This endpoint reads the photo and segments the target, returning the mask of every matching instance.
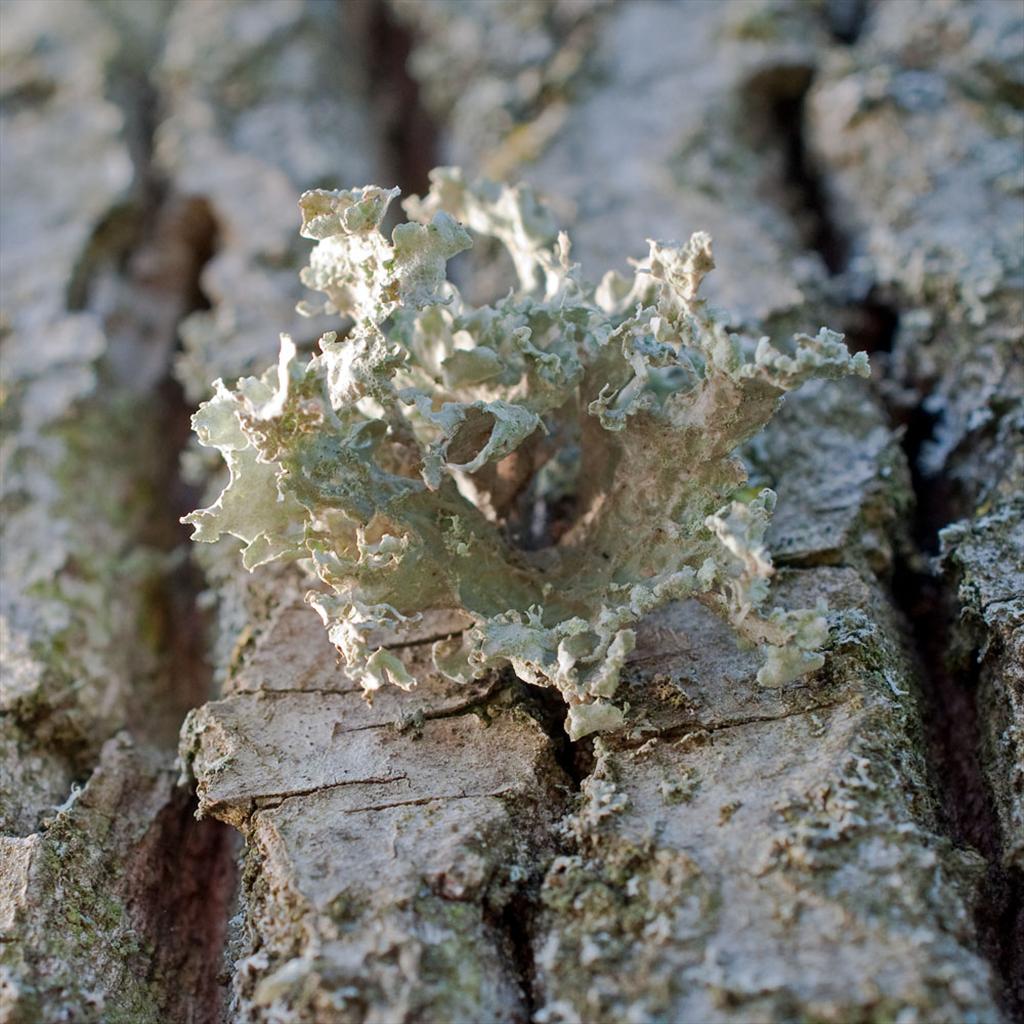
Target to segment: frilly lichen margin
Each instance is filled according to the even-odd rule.
[[[633,623],[668,600],[695,597],[729,620],[741,641],[762,648],[761,685],[780,687],[821,666],[828,631],[823,608],[788,611],[767,607],[772,564],[764,539],[776,496],[769,489],[748,500],[736,500],[747,474],[735,451],[769,421],[784,394],[809,379],[869,374],[865,354],[851,356],[839,335],[823,327],[816,336],[797,335],[787,350],[733,333],[697,292],[713,264],[710,236],[698,231],[683,247],[654,242],[631,280],[610,272],[595,289],[581,280],[566,236],[528,188],[466,181],[457,169],[438,169],[427,196],[404,203],[411,220],[384,237],[380,225],[398,189],[313,190],[301,196],[302,235],[317,241],[301,280],[326,298],[301,309],[352,318],[348,332],[323,334],[316,355],[302,360],[290,338],[282,336],[278,366],[229,388],[220,379],[192,421],[201,444],[221,450],[231,477],[215,504],[184,517],[199,542],[238,536],[247,569],[275,559],[299,559],[323,586],[307,594],[351,672],[369,694],[389,681],[408,690],[416,684],[400,660],[380,643],[381,632],[435,609],[460,609],[472,623],[461,635],[434,643],[433,664],[443,676],[462,682],[508,664],[526,683],[557,687],[568,705],[567,730],[573,738],[621,725],[624,711],[613,703],[621,667],[634,645]],[[473,244],[468,230],[500,240],[512,258],[519,286],[493,305],[471,308],[446,276],[446,261]],[[569,502],[572,517],[554,523],[552,510]]]

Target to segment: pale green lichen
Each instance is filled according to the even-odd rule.
[[[814,338],[799,334],[787,350],[730,333],[697,292],[713,265],[709,236],[697,232],[682,248],[655,242],[631,281],[610,273],[595,290],[580,280],[567,238],[528,189],[465,181],[458,171],[434,171],[429,195],[405,205],[414,222],[397,226],[388,242],[379,227],[397,190],[312,191],[302,196],[303,235],[318,241],[302,280],[327,297],[315,310],[346,315],[355,322],[345,336],[325,334],[314,357],[301,359],[290,339],[283,338],[278,366],[229,390],[221,381],[193,420],[200,442],[223,452],[232,478],[215,505],[187,516],[198,540],[213,541],[226,532],[242,539],[248,569],[273,559],[303,557],[324,586],[308,594],[351,672],[369,693],[390,681],[406,689],[416,684],[399,658],[381,645],[380,632],[431,610],[459,609],[473,625],[434,646],[434,666],[449,679],[468,680],[508,664],[525,682],[558,688],[568,704],[567,730],[573,738],[621,725],[624,712],[612,702],[639,617],[671,600],[696,597],[729,620],[742,640],[763,648],[762,685],[779,687],[820,666],[827,628],[822,611],[767,609],[772,564],[764,539],[775,496],[766,490],[749,502],[732,500],[747,477],[735,451],[768,422],[783,395],[810,378],[868,374],[865,355],[850,356],[840,336],[824,328]],[[520,286],[492,306],[469,308],[445,275],[447,260],[472,244],[466,229],[501,240],[511,255]]]

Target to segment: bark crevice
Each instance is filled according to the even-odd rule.
[[[520,693],[524,708],[537,722],[550,740],[553,757],[570,782],[572,793],[579,793],[584,781],[593,771],[595,760],[593,735],[574,741],[569,738],[565,725],[568,707],[558,691],[548,687],[535,686],[516,679],[514,683]]]
[[[928,412],[923,397],[912,412],[903,439],[917,502],[913,537],[917,546],[914,559],[898,559],[893,585],[893,599],[907,622],[921,671],[923,698],[921,709],[928,758],[947,833],[957,844],[972,848],[985,859],[985,878],[974,910],[981,951],[992,965],[1002,985],[1001,1000],[1010,1020],[1024,1021],[1024,875],[1005,863],[1000,822],[981,760],[982,739],[978,700],[982,658],[976,647],[955,657],[949,648],[949,638],[954,634],[961,607],[952,581],[940,571],[934,558],[939,549],[939,529],[959,518],[949,499],[950,487],[942,474],[927,476],[921,471],[919,452],[931,435],[935,417]]]
[[[775,180],[768,183],[769,192],[791,220],[801,244],[820,256],[830,274],[835,275],[846,266],[849,256],[849,241],[830,213],[822,170],[814,159],[806,140],[806,101],[818,69],[809,63],[774,65],[752,77],[745,85],[746,105],[753,117],[755,141],[766,144],[776,151]]]
[[[397,20],[389,4],[382,0],[372,0],[369,11],[367,36],[370,55],[370,89],[381,140],[381,165],[405,195],[425,193],[429,187],[429,171],[439,162],[440,130],[420,97],[420,82],[409,72],[408,64],[415,42],[412,32]]]
[[[491,925],[502,937],[522,994],[523,1004],[522,1024],[528,1024],[533,1021],[538,1008],[536,986],[537,972],[534,949],[535,941],[535,920],[538,909],[538,893],[522,884],[504,903],[500,910],[494,911],[485,904],[484,908],[485,916]]]
[[[926,739],[925,752],[943,813],[943,829],[955,843],[975,849],[986,861],[986,876],[975,912],[981,950],[1002,980],[1004,1005],[1012,1019],[1024,1019],[1024,996],[1018,979],[1024,974],[1024,882],[1019,872],[1005,867],[998,817],[981,762],[981,735],[977,697],[980,663],[975,650],[954,665],[946,641],[951,634],[960,607],[953,582],[933,563],[940,550],[940,529],[970,513],[955,500],[955,484],[942,472],[925,472],[921,455],[941,422],[928,403],[927,382],[897,379],[898,361],[890,357],[899,334],[903,302],[897,289],[854,281],[850,260],[859,242],[844,231],[830,206],[829,165],[813,154],[806,138],[806,101],[815,79],[815,68],[802,69],[751,90],[768,114],[768,131],[782,154],[782,201],[805,245],[820,255],[828,271],[838,318],[851,348],[878,356],[874,390],[900,437],[910,471],[915,509],[907,550],[898,545],[890,596],[907,624],[908,637],[920,674],[923,699],[919,708]],[[870,15],[865,0],[830,0],[824,14],[835,42],[854,46]]]
[[[832,37],[836,42],[849,46],[856,43],[864,29],[869,13],[867,0],[826,0],[824,12],[827,26]]]
[[[179,460],[190,436],[191,407],[171,369],[180,345],[179,326],[191,313],[211,306],[201,287],[201,273],[217,249],[218,225],[205,198],[180,194],[154,161],[154,136],[164,111],[160,89],[150,70],[159,56],[160,33],[152,34],[112,13],[122,46],[109,67],[107,95],[121,109],[134,178],[128,201],[101,222],[69,288],[69,306],[94,309],[103,317],[109,341],[108,385],[145,403],[153,434],[149,511],[137,541],[163,562],[143,596],[154,661],[151,678],[133,694],[128,711],[130,729],[137,742],[162,749],[170,759],[185,712],[213,695],[212,671],[206,657],[206,622],[197,598],[203,586],[199,571],[187,554],[188,532],[178,519],[195,505],[196,495],[181,477]],[[219,1020],[220,963],[226,937],[227,911],[235,891],[234,838],[228,825],[195,819],[195,793],[180,791],[157,817],[146,840],[153,877],[139,880],[131,893],[142,931],[150,935],[155,951],[151,974],[162,973],[169,1003],[165,1009],[171,1019]],[[188,976],[188,963],[195,978],[195,992],[173,983],[173,978]]]

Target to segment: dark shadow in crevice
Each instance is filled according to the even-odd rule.
[[[553,757],[571,783],[573,792],[579,792],[583,782],[593,771],[595,760],[593,738],[588,736],[576,741],[570,739],[564,727],[568,709],[559,692],[552,687],[535,686],[514,678],[514,684],[518,691],[522,707],[537,721],[551,741]]]
[[[171,559],[170,567],[152,601],[163,618],[163,662],[176,678],[169,680],[168,696],[173,706],[173,718],[179,721],[189,709],[213,697],[213,674],[206,655],[208,624],[198,598],[206,585],[197,564],[189,557]],[[180,338],[170,355],[164,375],[158,383],[155,396],[163,442],[157,483],[163,499],[160,515],[152,520],[151,533],[144,541],[170,554],[189,551],[189,530],[179,519],[201,505],[203,496],[198,486],[183,479],[179,461],[192,436],[191,419],[194,409],[172,371],[174,357],[180,350]],[[175,199],[179,228],[192,258],[180,283],[183,299],[181,320],[192,313],[211,308],[201,286],[201,273],[217,249],[218,226],[208,203],[202,198]]]
[[[832,39],[836,42],[849,46],[855,44],[861,36],[868,17],[869,0],[826,0],[824,8],[825,20]]]
[[[68,291],[69,308],[89,310],[103,322],[108,344],[101,371],[103,398],[111,418],[127,421],[110,440],[111,456],[135,467],[134,487],[146,508],[131,544],[163,568],[148,575],[139,595],[138,640],[140,662],[128,711],[128,725],[137,743],[174,755],[181,720],[188,709],[212,697],[212,673],[206,657],[206,622],[198,598],[205,584],[187,554],[188,532],[178,521],[199,499],[181,479],[179,458],[189,439],[191,408],[172,372],[181,323],[190,313],[211,307],[201,285],[201,274],[217,249],[218,227],[211,205],[202,197],[179,195],[154,160],[155,135],[164,108],[153,73],[163,39],[159,19],[132,19],[127,8],[108,7],[107,12],[120,38],[120,48],[108,67],[107,92],[124,117],[124,141],[134,166],[133,184],[123,204],[109,214],[94,233]],[[161,986],[169,1003],[161,1009],[168,1020],[187,1019],[212,1023],[220,1019],[223,983],[220,966],[229,903],[235,888],[233,831],[221,822],[196,822],[194,797],[180,788],[160,812],[145,839],[150,851],[135,882],[139,930],[152,944],[152,977],[187,979],[187,984]]]
[[[536,966],[532,936],[535,931],[538,901],[536,892],[520,884],[505,901],[500,910],[494,910],[485,904],[484,909],[485,918],[500,937],[504,952],[519,985],[523,1002],[523,1017],[512,1019],[527,1024],[533,1021],[537,1007],[537,994],[535,986]]]
[[[851,305],[844,313],[843,329],[848,347],[854,351],[864,351],[870,355],[891,352],[900,321],[899,311],[895,304],[886,300],[877,288],[873,288],[862,302]]]
[[[414,44],[413,34],[395,18],[388,4],[380,0],[373,0],[368,29],[370,81],[369,86],[375,110],[375,121],[382,140],[382,164],[391,184],[398,184],[404,196],[425,193],[429,187],[429,171],[436,165],[439,146],[439,128],[421,100],[419,84],[409,71],[408,65]]]
[[[751,145],[760,152],[763,162],[774,169],[765,190],[773,194],[793,222],[800,241],[805,247],[819,254],[831,274],[839,273],[848,264],[849,242],[832,218],[822,177],[806,142],[805,127],[806,98],[815,78],[815,67],[805,63],[774,65],[751,77],[744,85],[745,122]]]
[[[1024,875],[1003,865],[1003,839],[993,799],[980,759],[981,739],[978,706],[980,656],[974,649],[952,658],[950,638],[956,634],[959,609],[943,577],[900,561],[893,582],[893,598],[907,620],[921,668],[923,701],[921,707],[928,763],[939,800],[944,830],[957,845],[976,850],[986,861],[986,871],[973,913],[981,952],[990,963],[1002,988],[1001,1000],[1010,1020],[1024,1020],[1024,992],[1021,985],[1021,968],[1024,964]]]
[[[180,789],[161,812],[143,841],[142,873],[127,880],[127,891],[134,927],[151,951],[149,977],[170,980],[171,984],[158,989],[167,993],[160,1019],[192,1021],[196,1024],[218,1024],[225,1019],[226,994],[219,960],[224,946],[237,884],[235,860],[239,839],[234,830],[219,821],[195,821],[196,800]]]
[[[784,168],[787,185],[799,201],[798,224],[803,224],[803,233],[808,247],[820,254],[830,273],[836,274],[846,265],[848,254],[847,240],[831,218],[822,180],[808,150],[804,133],[805,101],[813,76],[809,75],[800,91],[793,95],[778,97],[769,109],[783,142]]]
[[[941,420],[941,415],[930,411],[926,403],[921,401],[907,412],[894,411],[893,419],[904,428],[902,444],[910,469],[913,488],[916,497],[914,529],[914,537],[920,552],[930,557],[938,555],[940,546],[939,535],[941,530],[959,517],[961,510],[954,507],[951,489],[944,477],[927,475],[922,468],[922,450],[935,436],[935,431]]]
[[[980,758],[982,743],[978,699],[982,659],[980,651],[956,642],[962,611],[953,581],[934,564],[940,549],[940,529],[968,513],[959,505],[949,480],[940,474],[931,476],[922,472],[922,449],[933,439],[940,420],[923,399],[910,409],[890,409],[895,423],[903,428],[902,443],[910,469],[916,503],[912,534],[916,550],[897,559],[892,587],[893,600],[906,619],[921,672],[923,696],[921,710],[928,763],[940,805],[944,830],[956,844],[974,849],[985,859],[986,872],[973,910],[980,951],[992,966],[1002,990],[998,994],[1009,1020],[1024,1021],[1024,875],[1003,865],[1003,838],[996,807]]]

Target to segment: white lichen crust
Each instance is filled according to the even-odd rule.
[[[433,664],[447,678],[466,681],[509,665],[524,682],[558,688],[570,709],[565,727],[573,738],[622,724],[623,711],[612,703],[638,618],[674,599],[695,597],[728,620],[741,640],[763,649],[762,685],[782,686],[821,666],[827,631],[822,609],[783,612],[768,603],[772,562],[764,541],[775,494],[742,492],[746,472],[735,451],[767,424],[784,394],[811,379],[868,374],[866,355],[850,355],[840,336],[824,328],[814,337],[798,334],[787,348],[733,334],[697,292],[713,263],[710,237],[699,231],[682,247],[654,242],[631,282],[611,273],[594,289],[583,282],[570,258],[570,243],[529,189],[467,182],[457,170],[434,171],[430,194],[405,206],[412,219],[385,237],[380,225],[397,191],[370,187],[348,191],[313,190],[302,195],[303,235],[317,241],[302,280],[327,298],[304,309],[352,318],[348,333],[328,332],[308,361],[283,336],[278,366],[229,388],[221,381],[193,419],[200,442],[224,453],[231,480],[214,505],[186,516],[200,542],[239,536],[247,568],[280,558],[303,559],[323,585],[308,595],[355,679],[370,693],[389,681],[408,689],[416,682],[380,641],[381,632],[435,609],[460,609],[472,624],[434,645]],[[504,244],[517,271],[518,287],[492,306],[470,308],[446,277],[446,261],[472,244],[467,228]]]

